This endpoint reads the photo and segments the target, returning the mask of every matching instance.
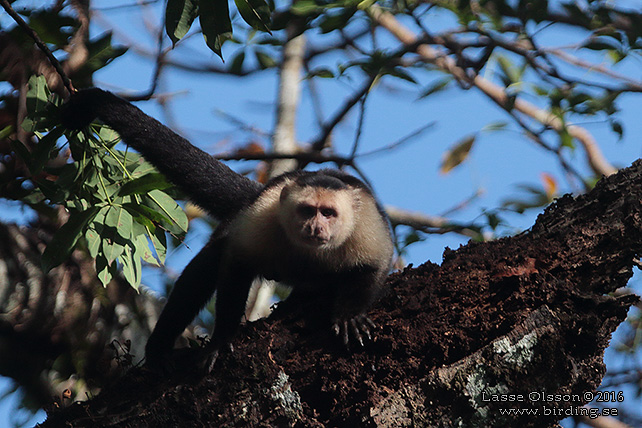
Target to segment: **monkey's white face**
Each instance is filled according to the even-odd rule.
[[[330,249],[338,247],[350,236],[354,229],[354,210],[353,201],[354,197],[349,190],[337,190],[314,187],[304,187],[284,190],[281,200],[280,220],[288,238],[293,244],[306,248],[317,249]]]

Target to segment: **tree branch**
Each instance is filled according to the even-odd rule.
[[[301,71],[303,67],[303,57],[306,45],[306,36],[301,34],[287,40],[284,46],[282,63],[280,70],[275,130],[273,135],[272,144],[274,153],[285,154],[296,153],[298,148],[296,140],[296,130],[295,126],[297,110],[299,104],[301,80]],[[297,164],[293,160],[282,159],[271,163],[269,176],[273,177],[295,169]]]
[[[583,146],[589,165],[596,174],[603,175],[609,175],[614,173],[618,170],[607,161],[593,137],[586,129],[576,125],[565,125],[561,119],[550,112],[540,109],[534,105],[520,98],[514,100],[510,99],[503,88],[489,81],[478,75],[472,78],[450,58],[442,55],[426,44],[418,44],[416,52],[425,60],[435,65],[442,70],[452,75],[459,81],[466,82],[476,87],[496,103],[507,109],[512,108],[559,132],[566,131]],[[407,45],[416,45],[420,39],[413,33],[405,27],[390,13],[383,10],[378,5],[372,5],[369,10],[373,20],[393,34],[398,40]]]
[[[59,75],[60,76],[65,87],[70,93],[75,92],[75,88],[73,87],[72,83],[62,68],[62,67],[51,51],[32,28],[15,12],[7,0],[0,0],[0,4],[14,20],[25,32],[28,36],[32,38],[38,47],[47,57],[51,64]]]
[[[638,298],[630,295],[617,297],[607,294],[626,285],[632,273],[634,255],[642,253],[642,160],[599,182],[590,193],[578,197],[564,196],[544,211],[529,232],[495,241],[470,243],[456,251],[446,249],[441,266],[429,263],[391,275],[388,282],[391,291],[368,315],[378,324],[375,340],[362,349],[344,352],[330,333],[316,327],[319,318],[316,300],[287,299],[269,319],[244,325],[234,343],[234,351],[220,353],[212,374],[201,381],[185,382],[190,376],[179,372],[172,379],[143,370],[135,370],[95,398],[49,415],[43,427],[96,425],[107,426],[166,425],[293,426],[310,427],[333,426],[528,426],[551,427],[567,415],[580,416],[604,376],[603,354],[612,333]],[[506,413],[506,409],[539,409],[539,413]],[[523,397],[505,401],[492,399],[500,393]],[[568,400],[547,399],[556,395],[569,396]]]

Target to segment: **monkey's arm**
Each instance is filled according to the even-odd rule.
[[[335,287],[331,311],[331,322],[334,333],[342,339],[344,345],[349,346],[351,335],[362,347],[364,344],[364,334],[370,341],[371,337],[370,328],[375,326],[366,313],[376,299],[381,296],[387,271],[383,269],[370,266],[365,266],[352,269],[340,275]]]
[[[97,117],[118,132],[122,139],[138,151],[190,197],[194,202],[206,209],[220,220],[229,219],[235,216],[239,210],[248,205],[256,198],[262,188],[259,184],[237,173],[151,117],[147,115],[127,101],[109,92],[96,88],[92,88],[79,91],[71,96],[68,102],[63,105],[61,113],[62,124],[69,129],[80,129],[86,126]]]
[[[162,365],[166,362],[177,338],[198,313],[207,303],[216,289],[219,266],[222,254],[223,242],[212,240],[193,258],[176,282],[156,325],[147,343],[145,351],[147,364],[153,367]]]

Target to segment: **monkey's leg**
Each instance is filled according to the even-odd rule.
[[[207,303],[215,291],[222,249],[224,246],[222,241],[212,240],[195,256],[182,273],[176,282],[156,325],[147,343],[145,352],[147,364],[153,367],[161,365],[167,360],[177,338]]]

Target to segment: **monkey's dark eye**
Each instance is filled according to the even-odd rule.
[[[309,218],[315,216],[316,212],[316,208],[312,206],[308,205],[299,205],[297,208],[297,213],[301,216],[305,218]]]
[[[329,208],[323,208],[322,210],[321,208],[321,213],[324,217],[328,218],[337,216],[337,212],[335,209]]]

